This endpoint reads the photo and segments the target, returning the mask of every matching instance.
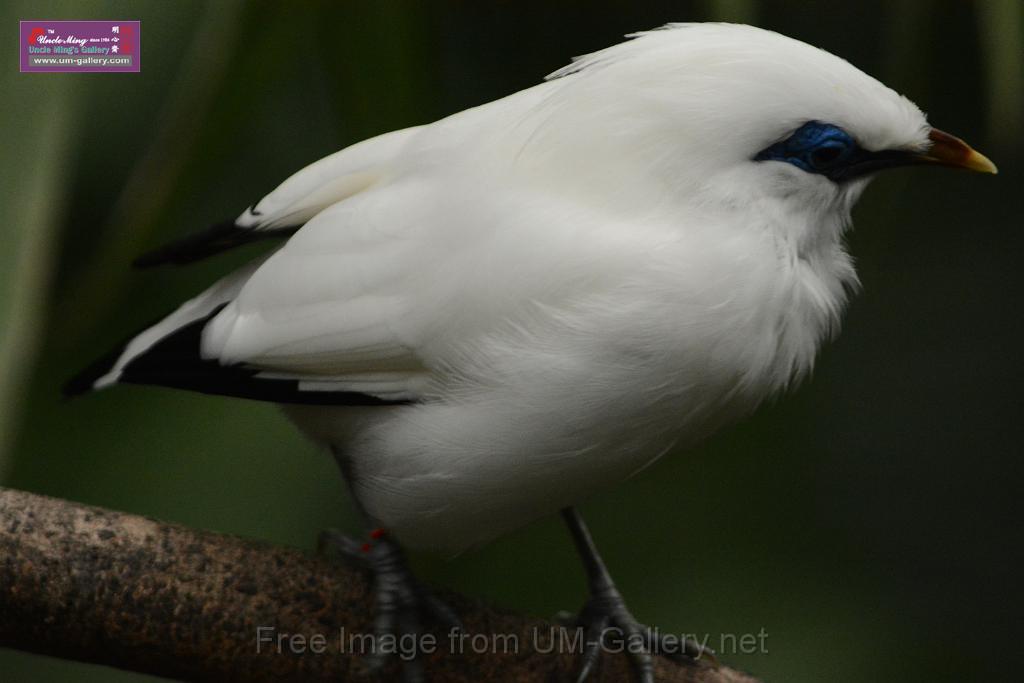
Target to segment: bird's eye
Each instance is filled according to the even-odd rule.
[[[844,157],[848,147],[840,143],[833,141],[829,141],[821,146],[813,149],[807,155],[810,167],[811,166],[817,170],[824,170],[837,163]]]
[[[844,178],[844,169],[863,155],[855,140],[845,130],[835,125],[810,120],[794,131],[785,139],[775,143],[760,152],[754,157],[754,161],[780,161],[788,163],[810,173],[820,174],[837,181]]]

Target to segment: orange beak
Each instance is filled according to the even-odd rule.
[[[913,156],[918,163],[924,163],[964,169],[984,173],[996,174],[998,170],[994,163],[985,156],[972,148],[961,139],[937,129],[931,129],[928,137],[932,144],[926,151]]]

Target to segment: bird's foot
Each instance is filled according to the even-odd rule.
[[[410,638],[415,638],[417,643],[424,634],[423,618],[437,622],[451,630],[462,630],[462,625],[455,612],[420,583],[409,569],[400,545],[380,530],[372,531],[370,541],[362,543],[334,529],[321,532],[317,552],[330,556],[332,550],[343,557],[372,571],[375,603],[374,634],[374,648],[367,656],[367,667],[372,674],[380,671],[391,656],[401,656],[402,677],[403,683],[422,683],[425,679],[422,663],[418,657],[411,657],[404,651]]]
[[[609,643],[614,643],[616,652],[624,652],[630,657],[637,672],[640,683],[654,683],[652,653],[667,657],[677,661],[705,659],[715,663],[714,653],[691,639],[682,639],[672,634],[663,634],[640,623],[632,615],[613,583],[593,590],[590,598],[576,617],[567,619],[568,624],[584,630],[582,663],[576,683],[583,683],[597,666],[602,652]]]

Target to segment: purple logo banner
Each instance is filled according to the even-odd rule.
[[[90,20],[76,21],[30,20],[20,22],[20,72],[139,72],[141,67],[141,34],[140,21],[98,21]]]

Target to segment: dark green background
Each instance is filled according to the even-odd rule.
[[[988,177],[932,169],[895,171],[877,180],[857,209],[852,245],[865,289],[850,308],[842,337],[825,349],[811,383],[695,451],[674,454],[640,477],[584,507],[600,546],[638,618],[672,631],[769,633],[765,654],[724,654],[724,660],[776,683],[891,681],[1013,681],[1021,639],[1013,551],[1021,551],[1017,505],[1021,433],[1022,92],[1024,88],[1024,10],[1019,0],[620,2],[59,2],[5,2],[0,23],[12,37],[17,18],[141,18],[143,59],[141,74],[18,74],[10,42],[0,78],[0,203],[0,481],[6,485],[309,549],[323,526],[356,526],[332,462],[303,441],[273,406],[152,389],[121,388],[67,403],[57,398],[61,380],[130,331],[172,307],[247,255],[231,255],[188,268],[132,272],[127,261],[143,249],[235,214],[293,171],[345,145],[384,131],[425,122],[528,86],[576,55],[617,42],[622,34],[672,21],[735,19],[782,31],[840,54],[918,102],[936,126],[963,137],[997,161],[1001,175]],[[542,616],[577,607],[584,597],[580,572],[564,531],[549,519],[454,561],[415,558],[427,578]],[[0,682],[145,680],[134,675],[0,650]]]

